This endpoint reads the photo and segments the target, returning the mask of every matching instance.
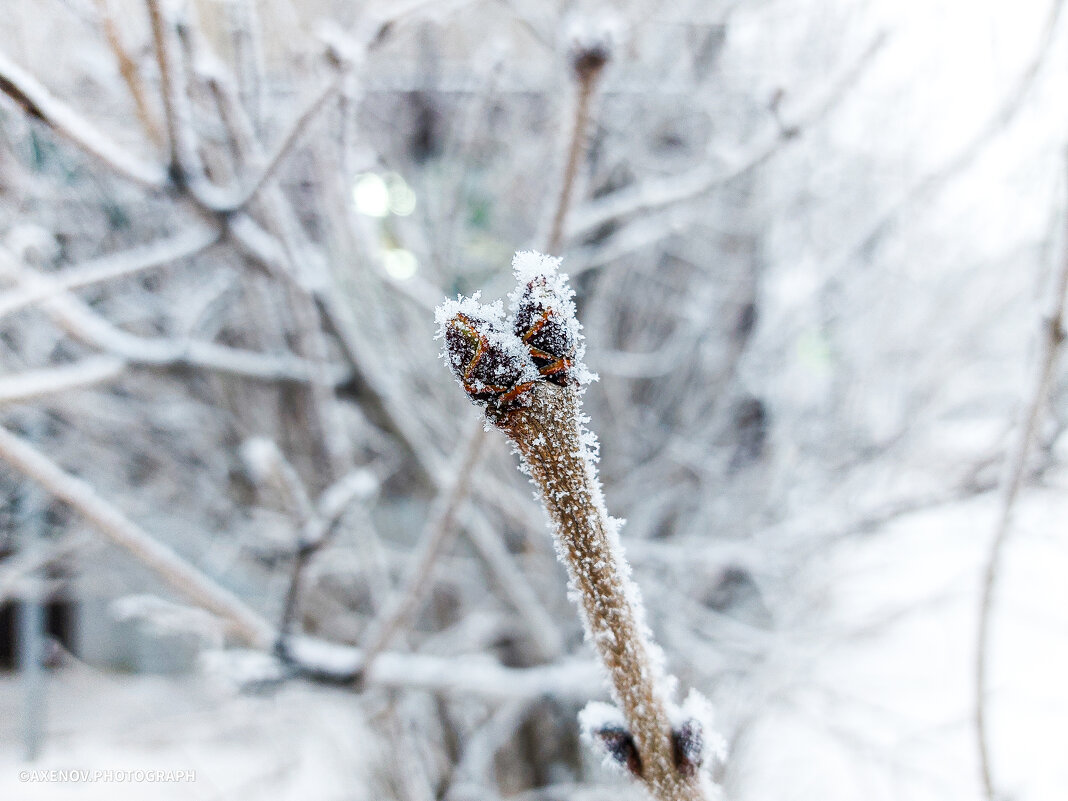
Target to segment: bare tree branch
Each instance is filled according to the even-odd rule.
[[[578,209],[566,231],[567,239],[574,240],[586,236],[609,223],[643,214],[695,198],[735,179],[767,162],[787,143],[799,137],[804,130],[825,117],[859,81],[885,43],[886,36],[878,36],[865,50],[858,60],[806,111],[799,115],[797,122],[789,125],[778,125],[746,153],[724,166],[711,161],[681,175],[652,179],[611,194],[601,200],[593,201]]]
[[[100,495],[86,482],[68,473],[30,444],[0,426],[0,458],[38,483],[54,496],[73,507],[113,543],[122,548],[159,575],[172,589],[226,621],[233,634],[241,641],[254,647],[265,648],[269,646],[271,634],[269,624],[241,600],[153,537]]]
[[[267,622],[238,598],[145,531],[82,480],[70,474],[24,440],[0,426],[0,458],[36,481],[58,499],[72,506],[112,542],[162,577],[178,594],[225,620],[236,639],[259,650],[269,649],[274,635]],[[549,694],[563,697],[584,698],[601,693],[601,678],[597,666],[587,660],[529,669],[508,669],[487,658],[465,658],[449,659],[407,654],[381,653],[364,678],[374,686],[419,688],[450,693],[468,693],[496,698],[513,698]],[[297,638],[288,644],[289,659],[309,678],[350,683],[364,662],[360,650],[308,638]]]
[[[68,390],[83,388],[111,380],[121,375],[126,366],[124,360],[109,356],[101,356],[88,358],[71,364],[26,371],[0,378],[0,404],[21,403]]]
[[[34,78],[0,52],[0,91],[8,95],[30,116],[38,120],[117,174],[149,190],[159,190],[167,185],[167,172],[158,166],[142,160],[131,154],[128,149],[114,142],[83,117],[56,98]]]
[[[135,364],[158,367],[194,367],[232,374],[263,381],[285,381],[311,383],[317,380],[318,369],[308,361],[291,355],[277,356],[239,349],[204,341],[140,337],[119,329],[93,312],[86,304],[68,294],[63,294],[46,276],[13,263],[16,279],[33,291],[53,295],[44,302],[45,311],[74,338]],[[344,371],[335,371],[330,380],[334,386],[347,380]]]
[[[381,615],[372,622],[365,636],[364,656],[365,662],[364,670],[371,666],[398,630],[414,612],[430,587],[432,574],[455,529],[454,520],[460,506],[467,494],[469,485],[486,440],[479,420],[477,432],[466,438],[464,449],[454,467],[450,469],[451,484],[440,492],[433,505],[419,538],[419,551],[398,593],[385,607]]]
[[[298,115],[259,171],[252,183],[235,198],[226,210],[233,211],[244,207],[256,197],[264,186],[270,180],[318,115],[337,94],[341,87],[342,75],[340,71],[334,78],[327,83]]]
[[[1000,502],[982,580],[975,660],[975,706],[974,719],[983,788],[988,801],[994,801],[998,797],[992,772],[987,714],[988,677],[990,656],[989,647],[993,610],[1003,552],[1011,532],[1012,512],[1021,487],[1033,441],[1046,409],[1050,385],[1055,366],[1066,335],[1064,324],[1065,303],[1068,292],[1068,224],[1064,228],[1063,251],[1059,267],[1055,275],[1049,300],[1049,309],[1042,318],[1040,351],[1032,388],[1022,412],[1015,443],[1006,462],[1000,489]],[[1068,223],[1068,204],[1064,221]]]
[[[164,145],[164,136],[149,106],[143,82],[137,65],[130,56],[125,47],[108,0],[95,0],[106,39],[117,60],[120,73],[129,90],[142,126],[152,142],[159,146]]]
[[[155,241],[145,246],[98,258],[49,274],[50,283],[38,282],[34,288],[22,287],[0,296],[0,318],[21,308],[71,290],[135,274],[150,269],[161,267],[171,262],[195,255],[218,241],[222,230],[220,226],[205,226],[180,233],[172,237]]]
[[[164,111],[169,167],[173,171],[183,168],[183,135],[177,105],[175,81],[175,70],[168,40],[168,24],[159,0],[146,0],[155,54],[160,74],[161,96]]]

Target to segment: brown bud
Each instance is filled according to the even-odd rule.
[[[693,776],[701,766],[704,750],[704,739],[701,725],[696,719],[689,719],[672,733],[673,758],[677,769],[683,776]]]
[[[519,403],[522,396],[539,377],[524,346],[511,334],[503,330],[496,319],[490,314],[480,314],[478,307],[470,305],[463,311],[456,311],[442,324],[446,356],[454,373],[472,400],[483,405],[490,405],[499,410],[505,410]]]
[[[562,386],[574,383],[573,369],[577,345],[575,326],[571,317],[574,308],[564,310],[545,276],[538,276],[528,281],[516,305],[513,326],[515,333],[527,347],[540,375],[552,382]]]
[[[571,66],[577,78],[581,81],[587,81],[596,76],[604,67],[610,59],[611,52],[610,48],[606,42],[591,42],[573,49],[571,55]]]
[[[577,82],[587,83],[597,78],[613,56],[613,51],[618,45],[620,32],[617,20],[612,15],[603,16],[572,19],[565,34],[570,65]]]
[[[633,737],[623,726],[608,725],[595,730],[593,734],[598,740],[615,762],[627,768],[630,773],[639,779],[642,775],[642,767],[640,755]]]

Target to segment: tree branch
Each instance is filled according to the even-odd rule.
[[[23,439],[0,426],[0,457],[80,513],[113,543],[122,548],[162,578],[178,594],[223,619],[238,640],[258,650],[269,650],[274,636],[269,624],[245,603],[153,537],[81,479],[70,474]],[[364,679],[373,686],[416,688],[448,693],[467,693],[490,698],[518,698],[545,695],[582,699],[599,693],[601,676],[595,663],[577,660],[531,669],[507,669],[488,657],[443,658],[408,654],[381,653]],[[364,660],[360,650],[311,638],[296,638],[288,643],[285,660],[299,675],[316,680],[351,684]]]
[[[1064,317],[1066,297],[1068,293],[1068,227],[1066,223],[1061,261],[1053,281],[1048,312],[1042,317],[1040,353],[1032,387],[1020,419],[1016,440],[1006,463],[1000,486],[1001,501],[994,527],[982,581],[975,659],[975,708],[974,719],[983,788],[988,801],[994,801],[997,796],[992,772],[986,702],[988,693],[989,645],[993,610],[1003,552],[1011,532],[1012,512],[1023,481],[1033,441],[1046,408],[1052,375],[1065,338]],[[1068,204],[1064,219],[1068,223]]]
[[[194,229],[130,250],[90,260],[48,275],[50,283],[39,282],[32,288],[22,287],[4,294],[0,299],[0,318],[21,308],[71,290],[131,275],[195,255],[218,241],[222,231],[221,226],[214,225]]]
[[[804,130],[827,115],[848,93],[849,89],[856,85],[885,43],[887,37],[880,35],[869,45],[861,56],[831,87],[825,95],[799,116],[797,122],[787,125],[780,123],[758,144],[726,166],[712,163],[703,164],[685,174],[653,179],[618,191],[578,209],[566,231],[567,239],[574,240],[589,235],[609,223],[647,213],[697,197],[729,182],[767,162],[786,144],[798,138]]]
[[[26,402],[43,396],[86,387],[111,380],[121,375],[127,364],[123,360],[108,356],[100,356],[89,358],[70,364],[26,371],[21,373],[4,376],[0,381],[0,405]]]
[[[30,444],[0,426],[0,457],[45,488],[52,495],[73,507],[113,543],[125,550],[156,573],[175,591],[226,621],[230,630],[240,641],[257,648],[266,648],[270,645],[271,631],[267,623],[233,593],[223,588],[168,547],[159,542],[96,492],[88,483],[68,473]]]
[[[0,91],[8,95],[30,116],[38,120],[117,174],[149,190],[159,190],[166,186],[168,179],[166,172],[160,167],[131,155],[129,149],[114,142],[87,120],[54,96],[34,78],[0,52]]]
[[[263,381],[282,381],[302,383],[312,383],[319,380],[317,367],[308,361],[292,355],[278,356],[239,349],[204,341],[140,337],[118,328],[98,315],[80,300],[62,292],[48,277],[14,263],[15,278],[34,292],[51,295],[44,303],[45,309],[54,320],[76,339],[134,364],[157,367],[192,367],[211,370]],[[335,371],[329,380],[332,386],[344,383],[348,376],[342,371]]]

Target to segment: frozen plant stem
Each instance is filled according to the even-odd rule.
[[[674,679],[664,673],[662,655],[650,639],[638,590],[630,579],[618,536],[619,523],[608,516],[596,468],[596,444],[581,410],[581,391],[592,379],[583,362],[583,343],[567,278],[556,271],[560,260],[534,253],[517,253],[512,265],[519,283],[511,298],[511,315],[506,319],[502,304],[484,305],[476,297],[445,302],[437,311],[445,357],[464,391],[483,408],[487,420],[511,438],[536,486],[551,520],[558,556],[565,563],[587,632],[605,668],[618,709],[582,713],[591,738],[599,742],[616,762],[626,767],[658,801],[696,801],[709,798],[712,784],[700,768],[711,734],[698,718],[685,719],[673,702]],[[693,703],[699,707],[704,700],[694,694]]]
[[[587,133],[590,123],[592,103],[599,80],[610,57],[610,48],[607,42],[589,41],[575,42],[571,55],[571,64],[577,91],[574,108],[573,121],[564,170],[547,241],[547,252],[559,252],[564,236],[564,229],[577,177],[587,149]]]
[[[573,388],[538,382],[529,393],[530,405],[503,413],[492,421],[515,443],[538,488],[555,530],[554,536],[574,587],[578,590],[589,633],[608,674],[638,751],[642,773],[641,777],[653,796],[664,801],[705,798],[695,775],[684,775],[675,765],[672,727],[667,705],[667,690],[649,641],[613,523],[606,515],[602,491],[581,439],[580,398]]]

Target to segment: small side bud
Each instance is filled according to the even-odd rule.
[[[682,776],[693,776],[700,769],[704,758],[705,746],[702,725],[695,719],[689,719],[672,732],[673,757],[676,768]]]
[[[618,708],[610,704],[599,702],[590,702],[581,712],[579,718],[583,736],[600,750],[616,764],[627,769],[633,776],[641,778],[643,770],[640,755],[633,737],[627,728],[622,714]]]
[[[642,778],[642,765],[635,741],[629,731],[620,726],[606,726],[592,732],[593,736],[600,744],[613,761],[624,767],[636,778]]]

